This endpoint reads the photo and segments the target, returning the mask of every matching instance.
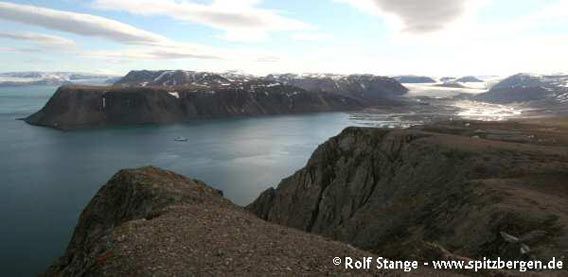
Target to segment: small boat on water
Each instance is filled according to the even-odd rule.
[[[173,140],[180,142],[187,142],[188,140],[187,138],[180,136],[177,137]]]

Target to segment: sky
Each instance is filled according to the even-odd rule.
[[[218,72],[236,70],[253,74],[284,73],[368,73],[382,75],[398,75],[407,74],[435,76],[508,75],[523,72],[542,74],[568,72],[568,0],[283,0],[25,0],[21,1],[0,1],[0,71],[70,71],[123,74],[131,70],[177,69]]]

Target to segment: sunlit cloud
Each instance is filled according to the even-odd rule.
[[[466,13],[469,3],[474,0],[432,0],[428,1],[420,0],[334,0],[340,2],[352,5],[362,11],[376,15],[385,17],[398,28],[405,32],[412,33],[425,33],[442,30],[457,20]]]
[[[78,45],[72,40],[58,36],[49,35],[33,33],[27,33],[5,32],[0,32],[0,39],[9,39],[13,40],[26,41],[38,44],[44,47],[58,49],[63,49],[74,48]]]
[[[139,29],[130,25],[102,17],[88,14],[69,12],[28,5],[15,4],[6,2],[0,2],[0,18],[6,20],[43,27],[50,29],[72,33],[85,36],[91,36],[100,37],[123,43],[138,44],[155,44],[162,43],[167,40],[165,37]]]
[[[273,32],[305,30],[314,28],[315,27],[302,21],[284,16],[273,10],[260,8],[259,5],[262,1],[254,0],[216,0],[209,4],[203,4],[190,1],[182,1],[166,0],[160,1],[158,5],[155,0],[96,0],[93,5],[99,9],[124,11],[129,13],[147,16],[166,16],[181,21],[199,24],[221,30],[224,32],[220,37],[227,40],[236,41],[257,41],[266,39],[269,34]]]

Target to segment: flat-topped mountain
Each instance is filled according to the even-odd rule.
[[[140,71],[131,71],[125,76],[116,82],[115,85],[124,86],[172,86],[195,85],[207,86],[214,85],[219,85],[223,84],[228,85],[232,84],[232,80],[226,78],[219,74],[213,73],[176,70],[166,70],[154,71],[142,70]]]
[[[230,72],[221,74],[189,71],[149,71],[144,70],[131,72],[110,87],[65,86],[59,89],[41,110],[25,119],[30,124],[62,129],[124,124],[167,123],[179,122],[195,119],[240,116],[255,116],[319,112],[360,110],[371,105],[390,103],[408,90],[394,79],[370,75],[326,76],[270,75],[266,77],[258,77]]]
[[[267,190],[247,208],[265,220],[346,242],[360,248],[389,257],[429,260],[441,255],[465,260],[500,257],[505,260],[539,259],[545,261],[555,257],[566,260],[565,255],[568,244],[568,131],[565,119],[559,125],[551,120],[542,120],[551,123],[544,126],[532,123],[450,122],[399,130],[364,128],[350,128],[318,147],[304,168],[282,181],[277,187]]]
[[[141,71],[131,71],[122,79],[115,83],[115,85],[124,86],[183,86],[190,85],[207,87],[228,86],[241,86],[246,83],[251,82],[273,86],[285,85],[297,87],[308,91],[334,93],[361,99],[377,101],[382,99],[386,99],[399,96],[409,91],[393,78],[371,75],[344,75],[322,74],[271,74],[264,77],[260,77],[243,74],[237,74],[232,72],[222,73],[197,72],[193,71],[173,70],[150,71],[144,70]]]
[[[396,76],[393,78],[401,83],[436,83],[436,80],[426,76],[402,75],[404,76]]]
[[[358,110],[363,108],[365,104],[358,100],[337,94],[307,91],[300,88],[284,85],[276,85],[272,86],[261,83],[250,82],[239,86],[228,86],[206,87],[194,85],[179,87],[119,87],[65,86],[59,88],[43,108],[25,119],[28,124],[44,126],[65,130],[88,127],[134,124],[155,124],[181,122],[193,119],[198,119],[240,116],[251,116]]]
[[[548,101],[558,103],[568,103],[568,75],[539,75],[525,74],[521,73],[509,77],[494,85],[489,91],[478,96],[477,99],[490,102],[499,103],[523,102],[536,101]]]

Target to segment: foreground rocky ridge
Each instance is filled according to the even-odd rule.
[[[270,188],[246,208],[265,220],[346,242],[366,250],[390,257],[427,260],[442,256],[469,258],[498,257],[509,260],[541,259],[546,260],[555,257],[566,260],[568,246],[568,120],[522,123],[451,122],[400,130],[350,128],[318,147],[305,167],[281,182],[276,189]]]
[[[207,186],[202,182],[152,167],[120,171],[105,185],[98,192],[83,211],[65,255],[53,264],[45,274],[49,276],[191,276],[195,275],[234,276],[291,275],[370,274],[393,275],[396,273],[371,271],[347,272],[332,264],[333,257],[364,257],[372,254],[344,244],[289,228],[265,222],[224,199],[220,192]],[[431,271],[425,269],[413,273],[418,276],[433,275]]]

